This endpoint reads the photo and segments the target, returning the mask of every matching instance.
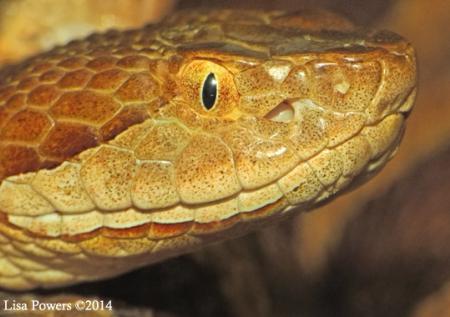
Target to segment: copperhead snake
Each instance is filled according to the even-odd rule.
[[[301,211],[310,210],[370,178],[393,156],[401,138],[406,118],[414,103],[416,88],[416,64],[414,50],[408,42],[394,33],[361,30],[346,20],[327,12],[238,11],[228,10],[202,11],[177,12],[160,23],[129,31],[111,31],[70,42],[0,71],[0,287],[17,290],[53,287],[106,278],[237,235]]]

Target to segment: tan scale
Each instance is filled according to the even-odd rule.
[[[178,204],[180,200],[175,182],[175,174],[174,165],[172,162],[164,161],[140,161],[138,164],[131,192],[131,197],[133,205],[141,209],[152,209],[168,207]]]
[[[178,12],[160,23],[129,31],[111,31],[71,42],[0,71],[0,287],[21,290],[40,287],[48,288],[111,277],[141,266],[193,250],[206,244],[239,235],[300,211],[309,210],[375,174],[394,154],[404,129],[405,119],[414,102],[416,87],[416,65],[414,51],[409,43],[394,33],[358,29],[344,19],[327,12],[236,11],[230,10],[206,11]]]

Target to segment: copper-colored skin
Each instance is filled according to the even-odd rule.
[[[47,288],[113,276],[140,266],[191,250],[207,243],[242,234],[251,229],[298,211],[311,209],[353,184],[362,182],[379,170],[395,152],[403,131],[405,118],[414,103],[416,80],[416,63],[412,47],[400,37],[388,32],[366,32],[356,29],[348,21],[325,12],[303,12],[295,14],[280,12],[195,11],[177,13],[159,24],[124,32],[112,31],[69,43],[0,72],[0,269],[0,287],[12,289]],[[202,101],[202,90],[205,79],[212,72],[218,84],[217,99],[212,109],[207,110]]]

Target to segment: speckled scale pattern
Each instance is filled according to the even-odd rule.
[[[415,97],[416,75],[414,50],[406,41],[394,34],[360,30],[344,19],[327,12],[300,12],[296,13],[220,10],[176,13],[161,23],[130,31],[111,31],[72,42],[0,71],[0,286],[13,289],[59,286],[108,277],[194,249],[207,243],[235,236],[293,214],[293,210],[307,210],[345,190],[349,185],[373,176],[394,154],[404,129],[405,116],[412,108]],[[213,108],[208,110],[202,105],[201,94],[204,78],[213,72],[218,84],[218,94]]]

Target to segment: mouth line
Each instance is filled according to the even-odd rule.
[[[287,99],[286,99],[281,102],[264,116],[265,119],[275,122],[284,123],[289,123],[293,121],[295,117],[295,110],[291,103],[292,102]]]

